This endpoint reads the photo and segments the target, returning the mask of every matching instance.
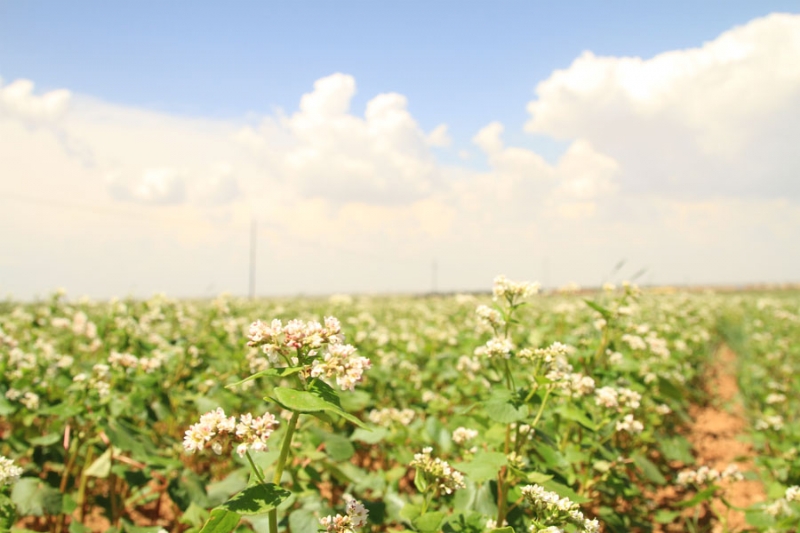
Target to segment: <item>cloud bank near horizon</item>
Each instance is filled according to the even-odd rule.
[[[0,235],[2,279],[14,281],[0,290],[27,297],[63,285],[78,292],[103,295],[160,291],[186,295],[221,289],[244,292],[249,220],[258,219],[268,293],[427,290],[430,260],[442,263],[440,288],[482,288],[498,273],[524,278],[548,276],[551,283],[595,283],[620,257],[655,270],[652,281],[795,281],[800,261],[791,251],[800,229],[800,158],[794,145],[800,130],[800,16],[773,14],[728,31],[698,48],[665,52],[652,58],[599,57],[588,51],[535,86],[535,99],[527,103],[527,132],[570,142],[559,160],[551,164],[533,150],[504,143],[505,125],[493,121],[473,134],[472,145],[487,161],[484,170],[469,163],[442,164],[439,153],[461,154],[470,147],[454,145],[446,122],[424,132],[403,94],[387,93],[372,96],[361,114],[350,109],[358,87],[353,76],[337,73],[318,79],[291,114],[279,110],[252,123],[179,117],[104,102],[63,89],[37,94],[31,80],[0,83],[0,150],[0,197],[7,196],[0,223],[11,230]]]

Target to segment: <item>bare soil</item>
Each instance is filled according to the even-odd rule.
[[[750,444],[741,439],[746,433],[746,424],[736,376],[736,354],[726,345],[722,345],[716,353],[715,361],[711,364],[707,375],[706,390],[713,398],[709,405],[692,407],[689,412],[693,420],[687,437],[693,446],[698,466],[705,465],[722,472],[729,464],[737,464],[743,472],[755,469],[753,462],[755,452]],[[720,496],[736,507],[744,508],[766,499],[766,494],[762,484],[757,480],[721,481],[722,490]],[[724,505],[720,497],[711,502],[713,533],[739,532],[747,528],[743,512],[731,509]]]

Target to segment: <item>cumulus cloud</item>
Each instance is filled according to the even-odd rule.
[[[69,105],[71,97],[70,91],[63,89],[50,91],[40,95],[34,95],[34,83],[26,79],[18,79],[4,86],[0,78],[0,120],[5,116],[22,120],[30,124],[36,124],[56,119],[63,115]]]
[[[120,171],[110,173],[107,177],[109,192],[117,200],[147,204],[163,205],[180,204],[186,199],[186,187],[183,173],[180,169],[168,168],[146,169],[138,175],[128,175]]]
[[[504,124],[492,121],[473,135],[472,146],[452,146],[457,162],[442,164],[433,154],[453,143],[446,123],[424,132],[401,93],[371,95],[364,109],[351,109],[357,83],[350,75],[336,74],[317,80],[307,94],[298,96],[297,110],[266,115],[257,123],[181,117],[105,103],[64,90],[37,95],[31,82],[19,81],[0,87],[0,178],[3,191],[34,199],[44,196],[69,205],[62,210],[20,203],[0,208],[0,226],[20,229],[0,234],[0,249],[11,250],[0,279],[25,278],[30,295],[47,287],[27,273],[46,260],[73,266],[73,280],[84,280],[86,271],[106,270],[110,288],[124,271],[129,279],[143,279],[137,268],[159,283],[142,283],[140,294],[155,288],[191,295],[214,279],[218,286],[244,291],[251,218],[255,217],[270,260],[264,274],[282,281],[264,292],[347,290],[417,290],[428,287],[430,259],[436,258],[451,289],[481,288],[499,271],[514,277],[537,278],[542,258],[549,258],[550,283],[595,283],[622,256],[635,265],[661,268],[655,281],[724,281],[792,278],[800,267],[785,251],[793,249],[800,224],[799,164],[794,145],[800,134],[798,16],[774,15],[733,29],[697,49],[671,51],[649,59],[597,56],[587,52],[537,86],[527,131],[571,142],[555,162],[531,149],[504,142]],[[134,243],[121,254],[114,251],[120,241]],[[97,290],[108,295],[127,287]],[[52,285],[72,282],[53,278]]]
[[[504,127],[498,122],[493,122],[481,129],[473,138],[473,142],[486,154],[491,170],[480,180],[472,193],[471,204],[480,205],[481,198],[493,197],[502,204],[494,207],[499,210],[508,209],[517,204],[519,208],[530,211],[532,205],[546,207],[549,211],[565,218],[588,218],[596,212],[596,202],[615,193],[618,187],[616,180],[620,167],[614,159],[595,150],[591,143],[584,139],[578,139],[571,144],[555,165],[550,164],[534,151],[519,147],[506,146],[502,139]]]
[[[223,205],[232,202],[240,197],[242,193],[234,168],[231,164],[222,162],[216,165],[211,169],[208,175],[199,179],[195,187],[194,195],[196,196],[198,202],[204,205],[214,206]]]
[[[247,127],[238,132],[237,139],[258,153],[266,173],[281,181],[291,181],[304,196],[324,198],[342,203],[355,202],[386,204],[412,203],[431,193],[439,185],[438,164],[430,151],[431,137],[426,136],[408,110],[406,97],[396,93],[380,94],[368,101],[363,119],[348,112],[356,89],[354,77],[342,74],[335,74],[316,81],[313,92],[301,96],[299,111],[288,117],[267,118],[258,128]],[[432,138],[435,144],[446,141],[446,130],[438,130]]]
[[[800,155],[795,144],[800,135],[800,34],[800,15],[774,14],[730,30],[699,48],[666,52],[647,60],[635,57],[599,57],[586,51],[565,70],[557,71],[536,87],[537,99],[529,103],[530,120],[526,125],[527,131],[546,134],[561,139],[584,139],[620,164],[621,181],[628,191],[660,193],[689,198],[728,196],[800,197]]]
[[[447,147],[452,144],[452,140],[448,132],[448,128],[446,124],[440,124],[427,135],[427,141],[430,146],[437,147]]]

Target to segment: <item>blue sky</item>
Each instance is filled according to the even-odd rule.
[[[563,144],[524,134],[522,109],[538,83],[556,69],[567,67],[584,49],[599,55],[649,57],[668,50],[699,46],[725,30],[771,12],[800,12],[797,1],[661,2],[380,1],[248,2],[23,2],[0,1],[0,73],[5,79],[32,78],[42,90],[64,87],[108,101],[181,115],[241,119],[279,107],[289,112],[297,109],[298,97],[317,79],[338,71],[352,75],[359,81],[352,111],[361,114],[368,99],[381,92],[396,91],[408,97],[410,110],[426,130],[446,121],[457,146],[467,144],[478,128],[495,119],[505,124],[508,141],[543,150],[550,160],[563,150]]]
[[[0,291],[30,297],[62,285],[72,292],[102,296],[159,291],[189,296],[222,290],[245,292],[250,220],[258,220],[262,275],[275,281],[258,285],[268,294],[427,290],[432,260],[438,262],[441,290],[486,289],[495,275],[594,285],[623,258],[632,271],[648,268],[647,282],[741,283],[798,281],[800,258],[793,251],[800,228],[800,159],[794,141],[800,135],[800,9],[798,2],[443,2],[53,2],[0,0],[0,228],[0,250]]]

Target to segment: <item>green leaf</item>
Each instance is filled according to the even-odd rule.
[[[240,521],[240,515],[235,512],[219,508],[211,510],[211,514],[209,519],[199,533],[228,533],[234,530]]]
[[[767,514],[761,510],[753,511],[747,510],[745,514],[747,524],[759,528],[767,528],[772,527],[776,524],[775,518]]]
[[[667,524],[673,522],[679,515],[680,517],[680,512],[674,511],[670,511],[663,509],[657,511],[653,519],[658,523],[663,524]]]
[[[421,468],[417,467],[415,471],[415,475],[414,480],[415,488],[421,493],[425,493],[428,487],[428,481],[424,473]]]
[[[222,480],[208,485],[206,489],[210,505],[215,506],[220,505],[234,495],[247,487],[248,483],[248,477],[249,469],[240,469],[232,472]]]
[[[292,494],[274,483],[256,485],[249,487],[235,495],[225,503],[217,508],[223,509],[243,516],[263,514],[277,507],[280,503]]]
[[[256,373],[240,381],[227,385],[226,388],[233,390],[246,383],[261,377],[285,377],[300,372],[304,367],[284,367],[282,368],[270,368]]]
[[[527,479],[528,483],[542,484],[546,482],[551,480],[554,476],[550,475],[537,472],[532,472],[527,474]]]
[[[523,420],[527,417],[529,413],[527,405],[521,405],[515,401],[514,395],[509,391],[503,390],[494,393],[492,397],[483,404],[487,415],[492,419],[503,424],[507,424]]]
[[[691,445],[688,440],[681,436],[677,436],[670,439],[663,440],[660,444],[660,449],[666,459],[670,461],[679,461],[685,464],[693,464],[695,460],[691,452]]]
[[[506,527],[492,529],[489,533],[514,533],[514,529],[510,526],[506,526]]]
[[[412,521],[413,525],[422,533],[433,533],[439,530],[439,526],[442,522],[445,516],[442,512],[435,511],[433,512],[427,512],[420,515]]]
[[[676,506],[682,508],[691,507],[696,505],[700,503],[711,499],[718,488],[715,484],[695,494],[695,496],[687,500],[677,503]]]
[[[632,455],[632,457],[636,465],[641,469],[648,480],[659,485],[663,485],[667,483],[666,480],[659,470],[658,467],[643,455],[639,454]]]
[[[598,426],[589,418],[585,412],[570,404],[565,404],[559,411],[562,416],[567,419],[578,423],[591,431],[596,431]]]
[[[59,442],[62,438],[62,436],[58,434],[53,433],[33,438],[28,441],[31,445],[35,446],[39,446],[46,447]]]
[[[51,515],[57,515],[61,513],[62,507],[62,494],[56,489],[45,484],[40,480],[36,478],[22,478],[14,484],[11,495],[12,502],[16,505],[18,510],[21,515],[32,515],[36,516]]]
[[[453,465],[454,468],[466,474],[472,480],[476,483],[481,483],[496,478],[501,468],[507,464],[507,458],[505,454],[498,452],[478,452],[472,461],[464,463],[458,463]]]
[[[295,533],[312,532],[316,533],[319,529],[319,521],[313,512],[307,509],[298,509],[291,512],[288,517],[289,525],[290,530]]]
[[[5,397],[0,396],[0,416],[8,416],[14,413],[16,409],[12,403],[8,401]]]
[[[353,433],[350,438],[353,441],[359,441],[368,444],[375,444],[385,439],[389,435],[389,431],[385,428],[375,428],[371,430],[367,429],[357,428]]]
[[[325,439],[325,449],[329,457],[333,460],[339,462],[349,460],[355,453],[355,449],[352,443],[344,436],[333,434],[328,434]]]
[[[363,390],[357,390],[349,391],[340,397],[341,406],[345,411],[352,412],[357,412],[362,410],[369,406],[373,400],[370,394]]]
[[[608,320],[612,318],[612,314],[609,310],[593,301],[584,298],[584,301],[588,306],[596,311],[601,314],[604,318]]]
[[[485,531],[486,517],[480,513],[473,511],[455,513],[447,517],[441,526],[441,530],[445,533],[482,533]],[[456,494],[463,491],[459,490]]]
[[[400,518],[402,518],[410,522],[411,522],[421,515],[421,508],[419,505],[411,504],[405,504],[402,508],[399,513]]]
[[[591,499],[581,496],[572,490],[571,488],[552,480],[550,480],[540,484],[545,488],[556,493],[562,497],[566,497],[576,503],[581,504],[591,501]]]
[[[325,388],[320,386],[312,390],[304,391],[281,387],[277,387],[273,390],[274,398],[265,398],[265,399],[274,401],[285,408],[295,412],[308,413],[324,412],[337,414],[342,417],[360,427],[367,429],[367,426],[359,419],[343,410],[337,405],[338,398],[330,387]],[[337,403],[332,402],[335,396]],[[332,391],[334,396],[330,396]]]
[[[107,478],[111,472],[113,447],[109,447],[105,452],[92,462],[92,464],[83,472],[87,476],[101,478]]]
[[[68,531],[71,533],[92,533],[92,529],[84,525],[76,520],[71,520]]]
[[[311,413],[330,410],[332,405],[335,409],[337,406],[331,404],[317,395],[304,391],[281,387],[276,387],[273,392],[275,396],[275,400],[284,407],[293,411],[303,413]]]
[[[0,531],[8,531],[16,521],[16,510],[14,505],[10,498],[0,492]]]
[[[180,523],[192,526],[198,528],[202,526],[205,521],[209,518],[209,512],[193,502],[192,502],[186,511],[182,513],[178,520]]]

